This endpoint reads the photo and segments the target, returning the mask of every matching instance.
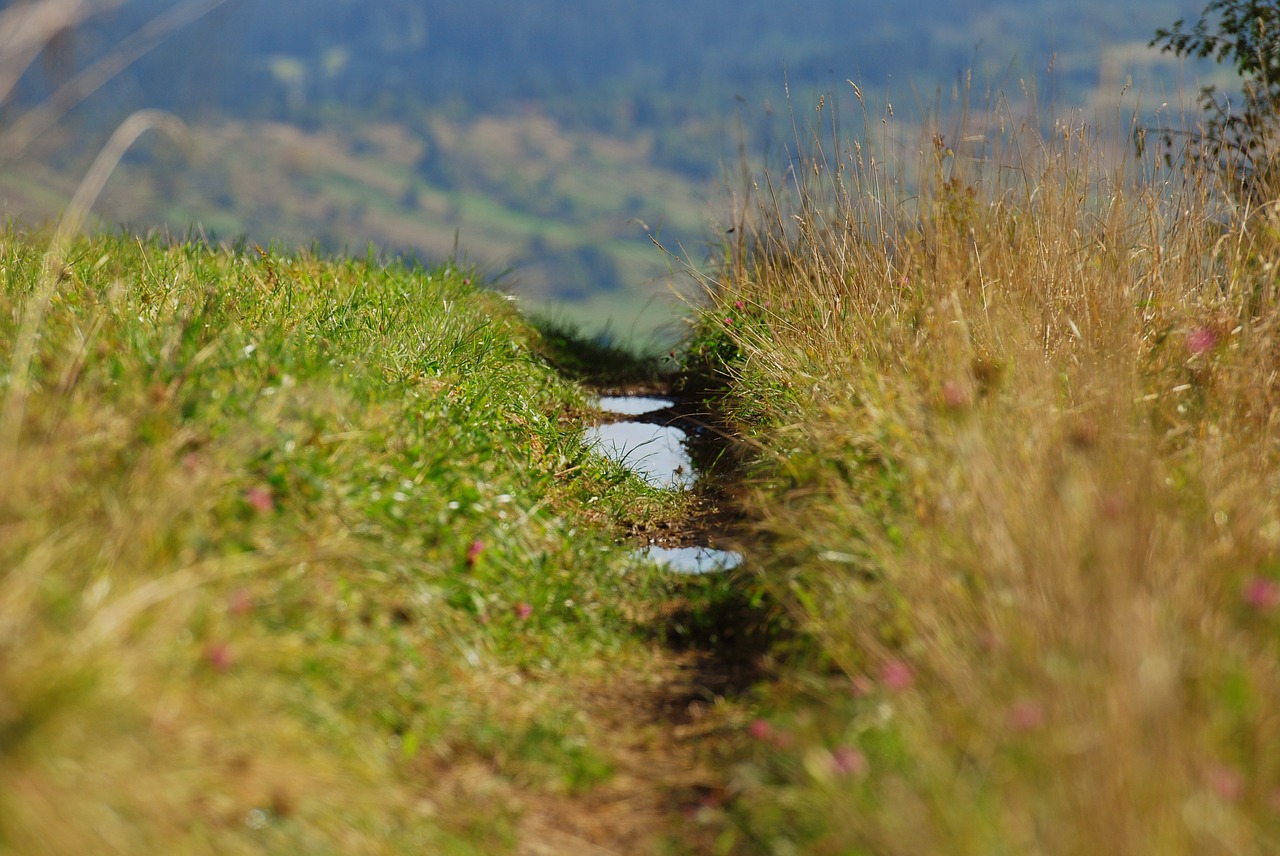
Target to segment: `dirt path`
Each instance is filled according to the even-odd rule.
[[[616,771],[609,781],[584,794],[527,805],[518,852],[524,856],[562,856],[566,854],[650,854],[710,852],[724,822],[716,808],[723,799],[724,782],[713,761],[725,742],[737,731],[735,706],[716,697],[715,668],[702,652],[655,652],[651,674],[624,675],[583,695],[583,709],[610,747]]]
[[[662,614],[648,618],[653,631],[648,667],[635,673],[618,675],[582,693],[581,708],[615,763],[615,775],[587,793],[526,804],[518,851],[522,856],[711,853],[727,822],[721,806],[726,796],[725,756],[744,731],[745,713],[737,697],[759,677],[756,657],[748,649],[747,638],[730,627],[740,619],[739,606],[723,604],[697,621],[691,620],[692,604],[674,599]],[[637,543],[670,546],[710,543],[727,546],[739,517],[723,468],[713,478],[700,481],[691,514],[678,520],[636,522],[629,525]],[[671,422],[711,424],[696,403],[683,402],[664,416]],[[704,448],[692,450],[700,466],[720,457],[715,430],[702,433]]]

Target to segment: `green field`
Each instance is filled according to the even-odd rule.
[[[676,580],[631,553],[624,528],[679,516],[688,499],[655,489],[583,447],[582,430],[594,415],[585,391],[550,367],[559,349],[465,270],[404,266],[102,237],[50,252],[46,237],[10,232],[0,240],[0,340],[7,343],[0,465],[0,555],[0,851],[7,853],[547,853],[583,836],[652,851],[668,840],[711,833],[682,830],[679,802],[695,799],[710,744],[673,741],[645,711],[689,692],[691,656],[668,646],[670,605],[699,594],[701,582]],[[722,705],[706,723],[732,722],[733,707]]]

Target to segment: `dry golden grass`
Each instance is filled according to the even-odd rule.
[[[988,161],[956,158],[939,137],[920,145],[920,196],[909,197],[887,175],[914,165],[874,163],[866,147],[809,160],[799,193],[767,194],[746,229],[699,347],[729,353],[740,413],[769,449],[756,501],[771,551],[761,556],[763,583],[781,597],[836,671],[792,680],[778,692],[776,720],[758,734],[790,732],[761,753],[739,782],[744,827],[770,848],[803,841],[803,853],[1264,853],[1280,848],[1280,469],[1280,313],[1277,309],[1280,211],[1228,211],[1202,177],[1148,169],[1073,122],[1058,122],[1045,137],[998,114],[981,130],[1003,153]]]

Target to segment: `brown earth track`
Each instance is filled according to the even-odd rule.
[[[646,673],[621,675],[582,693],[582,709],[607,745],[616,771],[608,781],[584,794],[545,798],[526,805],[517,853],[527,856],[558,856],[562,854],[652,854],[711,852],[725,821],[719,809],[726,789],[717,760],[741,728],[734,704],[726,701],[709,659],[704,652],[657,650]]]
[[[748,714],[740,696],[763,675],[758,638],[731,625],[747,617],[745,604],[718,611],[711,630],[690,618],[696,606],[677,596],[657,615],[644,618],[650,659],[644,672],[616,675],[583,691],[580,708],[605,743],[616,770],[610,780],[584,793],[526,803],[517,852],[523,856],[714,853],[729,821],[722,807],[730,795],[726,762],[743,736]],[[683,546],[695,543],[731,548],[743,537],[743,516],[735,496],[735,479],[739,469],[728,439],[731,433],[705,402],[649,383],[600,390],[601,394],[658,395],[675,399],[675,406],[637,418],[650,423],[679,425],[695,436],[693,456],[704,469],[687,515],[673,521],[626,521],[629,534],[639,545]]]

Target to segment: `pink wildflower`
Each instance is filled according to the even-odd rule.
[[[1189,351],[1194,355],[1203,354],[1213,349],[1217,342],[1217,338],[1214,332],[1209,328],[1197,326],[1191,329],[1186,335],[1186,344]]]
[[[514,611],[516,615],[521,621],[525,621],[529,619],[533,612],[533,608],[528,602],[520,602],[515,606]]]
[[[479,559],[484,549],[484,545],[482,541],[477,538],[470,546],[466,554],[466,563],[468,567],[473,567]]]
[[[761,719],[754,719],[748,728],[751,737],[757,740],[767,740],[771,738],[773,734],[773,730],[771,725],[767,720]]]
[[[914,674],[909,664],[899,659],[893,659],[883,665],[880,675],[880,681],[887,689],[897,692],[905,691],[914,685]]]
[[[211,667],[219,672],[225,672],[232,666],[233,658],[229,646],[223,642],[211,642],[204,648],[204,657]]]
[[[1241,774],[1230,767],[1223,765],[1216,765],[1208,771],[1208,783],[1212,791],[1220,798],[1227,801],[1237,801],[1242,794],[1244,783]]]
[[[254,600],[247,590],[242,588],[236,590],[229,595],[227,601],[227,612],[236,617],[241,617],[251,612],[254,606]]]
[[[970,397],[968,391],[958,382],[950,380],[943,382],[941,390],[944,405],[952,410],[964,408],[970,404]]]
[[[1260,611],[1269,611],[1280,605],[1280,584],[1274,580],[1262,577],[1255,577],[1247,582],[1243,590],[1243,598],[1248,605]]]
[[[1127,512],[1129,505],[1125,497],[1117,493],[1109,493],[1102,496],[1098,503],[1098,512],[1107,520],[1115,521],[1123,519]]]
[[[244,498],[248,505],[260,513],[267,513],[275,509],[275,503],[272,491],[268,488],[256,486],[248,489],[245,493]]]
[[[831,760],[832,770],[839,776],[859,776],[866,772],[868,765],[865,755],[856,748],[847,746],[842,746],[835,749],[832,753]]]
[[[1040,702],[1032,699],[1027,699],[1015,703],[1010,708],[1007,715],[1009,727],[1016,732],[1025,732],[1037,730],[1044,725],[1046,718],[1044,707]]]

